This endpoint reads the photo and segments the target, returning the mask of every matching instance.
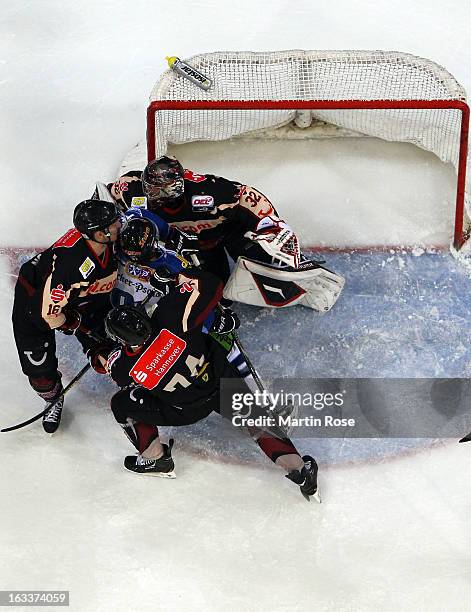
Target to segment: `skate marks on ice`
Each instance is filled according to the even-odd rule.
[[[334,309],[325,315],[318,315],[300,307],[276,311],[237,305],[242,320],[241,337],[255,363],[265,378],[416,378],[457,379],[470,377],[471,369],[468,349],[471,333],[467,324],[471,313],[471,280],[467,271],[447,253],[405,252],[326,254],[327,265],[347,277],[345,289]],[[419,446],[441,443],[439,434],[435,439],[394,438],[374,439],[305,439],[302,448],[326,463],[340,463],[411,452]],[[438,380],[431,383],[431,402],[435,420],[446,425],[448,419],[468,411],[459,380]],[[362,395],[364,414],[381,436],[401,410],[400,397],[389,414],[383,410],[387,402],[377,393],[378,405],[374,401],[376,384],[371,382],[364,386]]]
[[[332,312],[320,315],[309,309],[297,307],[277,311],[238,304],[236,308],[242,319],[241,338],[252,360],[264,379],[293,378],[467,378],[471,372],[468,349],[471,333],[466,324],[470,317],[471,306],[469,273],[446,253],[423,253],[419,256],[404,252],[386,253],[327,253],[327,264],[348,279],[343,293]],[[248,436],[217,415],[195,425],[181,428],[169,428],[163,435],[176,437],[176,449],[210,460],[247,464],[266,464],[266,459]],[[314,455],[323,465],[353,462],[411,452],[418,447],[439,443],[433,440],[401,439],[311,439],[295,440],[300,451]],[[105,378],[90,372],[66,401],[61,432],[80,425],[82,412],[99,409],[106,413],[107,428],[114,429],[116,425],[109,411],[109,399],[116,388]],[[433,387],[433,405],[442,411],[445,420],[463,409],[459,385],[442,381]],[[82,355],[73,339],[58,336],[58,351],[65,380],[71,378],[82,363]],[[377,413],[372,401],[365,408],[369,421],[380,430],[387,415]],[[10,415],[28,416],[28,409],[11,410]],[[77,402],[86,406],[69,407]]]

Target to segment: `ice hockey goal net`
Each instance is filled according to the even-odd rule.
[[[147,152],[149,160],[165,153],[169,144],[179,144],[202,140],[217,141],[249,135],[276,137],[277,132],[284,138],[309,138],[319,130],[318,126],[335,126],[338,134],[353,132],[386,140],[411,143],[435,154],[444,162],[452,163],[457,173],[455,224],[453,242],[455,248],[459,250],[469,236],[469,204],[466,191],[467,145],[469,114],[465,90],[444,68],[429,60],[398,52],[370,51],[307,51],[293,50],[274,52],[218,52],[194,56],[185,60],[212,80],[211,88],[205,91],[171,70],[167,70],[151,92],[147,118]]]

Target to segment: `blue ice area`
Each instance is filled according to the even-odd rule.
[[[469,377],[471,369],[468,347],[470,343],[471,281],[468,269],[447,253],[424,253],[419,256],[404,252],[386,253],[326,253],[326,266],[346,277],[345,289],[333,310],[323,315],[304,307],[273,310],[238,304],[234,307],[241,317],[240,337],[254,364],[264,379],[325,377],[348,378],[406,378]],[[250,438],[217,415],[211,415],[208,419],[193,426],[163,431],[164,437],[173,435],[182,451],[215,460],[240,463],[265,463],[266,459]],[[412,452],[434,444],[456,443],[456,440],[402,438],[362,439],[313,438],[294,441],[301,452],[314,455],[323,465],[380,460],[388,456]],[[115,389],[110,382],[94,374],[89,374],[80,391],[87,404],[97,404],[108,413],[109,399]],[[74,340],[59,338],[63,363],[66,371],[73,372],[78,368],[73,364],[77,349]],[[110,427],[118,427],[109,414]]]
[[[418,378],[469,378],[471,367],[468,348],[470,344],[471,282],[469,270],[449,254],[436,252],[415,254],[400,252],[326,253],[326,266],[346,277],[345,289],[333,310],[323,315],[302,307],[279,310],[257,309],[243,305],[236,306],[243,322],[239,335],[263,377],[270,379],[279,377]],[[443,442],[431,439],[317,439],[299,441],[299,446],[325,463],[333,463],[377,458],[386,455],[407,452],[416,447]]]
[[[331,312],[322,315],[301,306],[279,310],[257,309],[243,305],[236,306],[243,322],[240,334],[255,362],[266,376],[311,377],[469,377],[471,370],[468,349],[471,338],[470,318],[471,310],[471,279],[469,270],[447,253],[425,253],[419,256],[404,252],[394,253],[335,253],[326,255],[326,266],[346,277],[345,289]]]

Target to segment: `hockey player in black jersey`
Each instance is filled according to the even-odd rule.
[[[203,251],[204,266],[225,282],[229,277],[229,266],[224,251],[224,246],[235,261],[240,254],[247,255],[251,249],[253,259],[266,259],[264,250],[257,247],[256,241],[243,237],[246,232],[256,233],[259,222],[263,219],[270,220],[272,231],[279,234],[281,230],[288,227],[279,217],[271,202],[258,190],[235,181],[209,174],[199,174],[184,169],[175,158],[164,156],[148,164],[144,171],[130,171],[111,186],[111,194],[123,208],[129,208],[137,202],[157,214],[169,224],[192,234],[197,234],[199,246]],[[289,228],[277,253],[295,268],[299,262],[299,247],[293,231]]]
[[[59,426],[63,404],[62,386],[56,353],[55,330],[75,335],[92,361],[96,360],[101,348],[97,340],[92,339],[90,332],[103,325],[104,317],[111,308],[110,295],[116,281],[117,265],[113,250],[121,225],[121,214],[116,204],[97,200],[86,200],[76,206],[73,217],[74,228],[69,230],[45,251],[36,255],[21,266],[16,284],[12,320],[16,344],[23,373],[28,377],[30,384],[40,397],[48,402],[55,402],[43,418],[43,426],[46,432],[53,433]]]
[[[219,394],[221,378],[239,379],[242,389],[248,390],[237,369],[226,360],[227,353],[213,338],[202,331],[203,323],[221,297],[222,284],[214,275],[199,272],[198,278],[192,276],[191,271],[179,274],[176,289],[162,297],[151,318],[137,308],[123,306],[114,308],[107,316],[105,326],[109,337],[122,346],[109,354],[106,367],[111,377],[122,389],[112,397],[111,406],[114,416],[138,452],[137,456],[126,456],[124,464],[126,469],[138,473],[174,477],[174,464],[171,454],[172,440],[169,445],[161,443],[158,426],[175,426],[192,424],[204,418],[214,411],[219,412],[220,399]],[[279,439],[263,431],[252,429],[251,434],[268,457],[287,472],[287,477],[298,485],[305,496],[315,495],[317,489],[317,464],[312,457],[301,458],[293,444],[288,438]],[[226,332],[224,312],[215,320],[213,328],[222,333]],[[234,329],[231,324],[226,331]]]
[[[164,156],[148,163],[144,171],[130,171],[108,186],[111,195],[122,208],[143,207],[155,213],[173,227],[186,233],[181,240],[197,235],[201,262],[205,269],[213,273],[226,283],[225,298],[262,306],[281,307],[299,303],[325,313],[333,306],[343,287],[344,279],[315,262],[307,260],[301,255],[297,236],[279,215],[270,201],[256,188],[218,176],[185,170],[175,158]],[[231,274],[226,251],[237,264]]]

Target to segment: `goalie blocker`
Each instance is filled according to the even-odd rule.
[[[343,277],[330,271],[313,261],[305,261],[296,268],[282,268],[272,265],[250,260],[244,257],[239,257],[224,290],[224,298],[258,306],[266,306],[278,308],[300,304],[323,313],[329,311],[336,302],[343,288],[345,281]]]

